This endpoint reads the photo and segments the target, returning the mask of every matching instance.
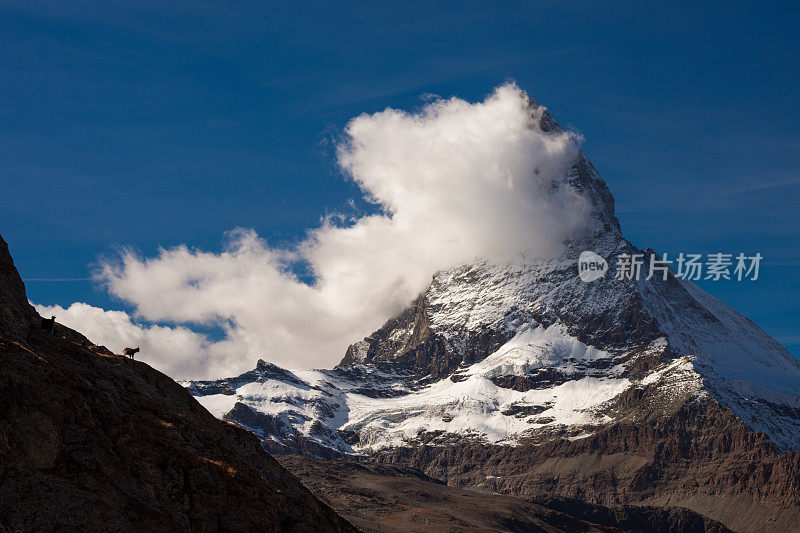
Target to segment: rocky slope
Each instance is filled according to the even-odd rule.
[[[313,495],[295,478],[267,454],[252,433],[214,418],[179,385],[143,363],[112,354],[105,348],[93,346],[81,335],[57,324],[54,334],[37,329],[38,317],[28,303],[22,284],[4,241],[0,240],[0,455],[0,531],[356,531],[353,527]]]
[[[591,225],[566,243],[560,256],[546,259],[523,258],[505,263],[482,261],[437,273],[428,288],[411,305],[370,336],[351,345],[335,370],[284,370],[261,361],[253,372],[234,378],[184,384],[214,414],[253,430],[268,449],[305,452],[320,456],[354,454],[424,469],[431,476],[458,486],[478,486],[529,498],[545,492],[607,504],[678,503],[723,521],[735,529],[796,528],[800,519],[798,452],[800,448],[800,363],[758,326],[670,270],[665,277],[615,279],[620,254],[642,253],[647,266],[656,252],[638,249],[624,238],[614,212],[614,199],[588,159],[582,153],[561,185],[573,187],[592,202]],[[610,274],[585,284],[578,276],[577,259],[587,249],[608,261]],[[545,120],[530,127],[559,128],[545,113]]]
[[[15,267],[6,243],[0,235],[0,332],[9,338],[22,339],[32,325],[36,324],[39,317],[34,308],[28,302],[23,282]]]
[[[551,532],[628,531],[668,532],[673,531],[722,532],[729,530],[721,524],[683,508],[627,507],[608,508],[570,499],[548,497],[544,501],[532,502],[483,490],[467,490],[450,487],[413,469],[362,462],[343,458],[318,460],[296,455],[282,455],[277,458],[321,498],[328,502],[341,514],[365,532],[423,532],[446,531],[456,532],[545,531]]]

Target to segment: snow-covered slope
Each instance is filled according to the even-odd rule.
[[[423,440],[472,437],[496,443],[513,443],[544,428],[581,428],[610,421],[600,408],[631,385],[620,365],[600,370],[592,367],[599,361],[609,361],[610,354],[585,345],[570,336],[560,326],[524,328],[495,353],[449,378],[423,385],[407,374],[389,373],[373,365],[357,365],[331,370],[308,370],[277,373],[272,365],[260,361],[256,373],[250,373],[250,380],[232,379],[230,388],[218,382],[187,382],[189,389],[208,410],[220,418],[229,417],[238,403],[271,417],[271,423],[251,429],[265,438],[281,443],[294,434],[275,434],[274,426],[290,428],[315,441],[343,452],[352,453]],[[496,384],[495,378],[512,375],[534,375],[542,368],[552,372],[552,379],[543,380],[540,387],[521,390]]]

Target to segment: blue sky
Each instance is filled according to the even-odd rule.
[[[701,286],[748,316],[800,356],[800,194],[800,70],[797,3],[670,3],[654,7],[631,3],[432,3],[244,4],[236,8],[204,3],[0,3],[0,228],[27,283],[29,297],[37,303],[67,305],[77,300],[108,308],[122,308],[91,281],[32,281],[88,278],[92,264],[119,245],[132,245],[148,256],[180,243],[218,251],[225,231],[238,226],[251,227],[274,244],[296,241],[326,213],[340,209],[359,192],[337,172],[331,141],[351,117],[388,108],[416,109],[428,93],[479,100],[504,80],[513,80],[547,106],[562,124],[585,135],[583,147],[613,191],[624,232],[634,244],[666,252],[761,252],[764,258],[758,282],[704,282]]]

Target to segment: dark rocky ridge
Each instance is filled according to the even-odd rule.
[[[23,282],[14,264],[6,243],[0,235],[0,334],[12,339],[22,339],[30,328],[39,322],[40,317],[28,301]]]
[[[356,531],[353,527],[313,495],[263,450],[257,438],[242,428],[214,419],[183,387],[143,363],[113,354],[101,347],[92,347],[84,337],[59,325],[53,334],[37,328],[39,317],[26,300],[24,288],[4,242],[0,239],[0,478],[0,531]]]

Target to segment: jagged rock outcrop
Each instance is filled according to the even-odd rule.
[[[356,531],[353,527],[317,498],[264,451],[256,437],[240,427],[214,419],[184,388],[144,363],[128,359],[93,346],[81,336],[61,326],[53,333],[32,326],[39,319],[26,300],[24,289],[4,244],[0,239],[0,296],[2,303],[0,330],[0,531]]]
[[[27,299],[24,284],[15,266],[6,243],[0,235],[0,333],[9,338],[19,339],[24,338],[28,330],[37,323],[40,318]]]

